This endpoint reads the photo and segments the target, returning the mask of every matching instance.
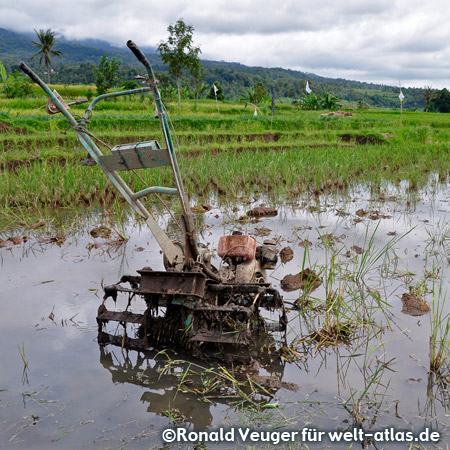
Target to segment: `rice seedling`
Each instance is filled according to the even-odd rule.
[[[19,344],[18,347],[19,354],[23,364],[22,380],[22,384],[29,384],[28,376],[29,364],[26,358],[25,351],[25,345],[23,342],[21,347]]]
[[[357,427],[363,428],[365,419],[363,409],[364,401],[366,401],[371,387],[375,384],[375,387],[381,386],[386,390],[386,386],[382,386],[380,378],[382,377],[384,367],[380,364],[375,372],[368,379],[364,378],[365,382],[364,390],[352,388],[350,390],[350,396],[343,404],[344,407],[353,418]],[[381,396],[381,403],[384,399],[384,394],[375,390],[373,402],[376,404],[369,405],[374,412],[375,416],[377,411],[381,405],[376,405],[378,402],[374,398],[378,396]]]
[[[429,353],[430,361],[430,371],[436,375],[448,381],[450,374],[450,315],[446,313],[444,308],[446,300],[446,294],[442,289],[442,282],[437,287],[433,285],[432,291],[433,295],[432,306],[430,318],[430,349]]]

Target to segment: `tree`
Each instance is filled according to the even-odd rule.
[[[0,62],[0,75],[1,81],[3,85],[2,90],[5,94],[7,98],[24,97],[32,93],[31,83],[30,80],[18,71],[16,70],[8,76],[6,69],[1,60]]]
[[[48,76],[48,83],[50,83],[50,73],[51,59],[52,55],[57,56],[61,56],[64,54],[60,51],[52,49],[54,45],[58,42],[55,37],[56,33],[50,29],[45,30],[41,29],[38,31],[34,30],[37,36],[38,41],[32,41],[32,44],[39,48],[38,52],[33,55],[31,59],[33,59],[38,56],[40,56],[39,63],[42,64],[43,60],[46,67]]]
[[[243,94],[241,94],[240,101],[247,103],[251,103],[255,102],[255,88],[251,87],[250,87],[248,88],[247,88],[245,93]]]
[[[112,87],[119,83],[118,71],[122,61],[117,61],[115,57],[110,61],[107,56],[101,56],[98,66],[93,65],[94,77],[98,95],[104,94]]]
[[[255,103],[259,103],[265,99],[267,97],[268,93],[266,86],[262,82],[258,82],[255,87],[254,92],[254,101]]]
[[[180,79],[184,70],[192,71],[200,64],[198,56],[201,52],[200,48],[193,45],[193,27],[184,23],[183,19],[179,19],[175,24],[168,27],[169,36],[167,42],[163,42],[158,46],[158,50],[164,63],[168,65],[169,72],[176,80],[178,95],[178,107],[181,102],[180,85]]]
[[[429,111],[431,101],[436,97],[436,91],[429,86],[426,86],[423,91],[420,95],[421,98],[425,100],[425,112]]]
[[[441,90],[436,92],[436,96],[435,97],[430,103],[430,107],[433,109],[438,111],[442,113],[449,113],[450,111],[450,92],[445,88]]]
[[[320,98],[320,107],[323,109],[334,110],[338,109],[341,102],[341,99],[333,95],[330,92],[326,91],[324,92],[323,92]]]
[[[159,89],[162,99],[166,102],[170,102],[177,98],[177,92],[176,88],[173,84],[173,79],[165,72],[159,72],[154,74],[158,81],[158,85]]]
[[[200,63],[193,65],[191,70],[193,87],[194,87],[195,105],[196,110],[198,103],[198,98],[204,95],[205,91],[207,90],[207,86],[204,82],[205,75],[206,75]]]

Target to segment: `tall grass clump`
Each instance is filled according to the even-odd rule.
[[[442,293],[442,283],[436,289],[433,285],[433,294],[432,309],[430,317],[430,370],[439,377],[448,379],[450,375],[450,313],[445,313],[444,308],[446,300],[446,293]]]

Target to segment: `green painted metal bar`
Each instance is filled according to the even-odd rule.
[[[144,196],[154,193],[173,195],[178,195],[178,191],[176,188],[158,187],[149,187],[144,189],[133,194],[132,197],[135,201],[136,200]]]
[[[171,157],[172,163],[172,168],[176,183],[176,185],[180,193],[180,201],[184,212],[186,216],[190,214],[189,205],[186,204],[186,197],[181,176],[169,127],[159,91],[157,87],[156,80],[152,67],[146,57],[139,49],[132,40],[127,41],[127,45],[137,58],[144,66],[146,68],[149,79],[149,84],[152,91],[165,140],[167,148]]]
[[[185,238],[185,256],[188,260],[190,258],[197,260],[199,255],[198,250],[195,227],[192,212],[190,208],[188,198],[185,193],[181,176],[172,140],[168,123],[159,91],[157,87],[157,82],[152,68],[148,60],[133,41],[129,40],[127,46],[144,66],[146,68],[148,76],[148,83],[152,91],[165,140],[167,149],[171,159],[171,164],[176,186],[179,192],[179,196],[182,209],[182,221],[181,225],[183,229]]]
[[[118,92],[103,94],[94,98],[88,107],[85,112],[85,119],[89,119],[92,115],[92,111],[95,105],[100,101],[104,99],[117,97],[125,95],[129,95],[148,92],[152,90],[148,87],[139,88],[130,90],[126,90]]]
[[[175,246],[169,237],[165,234],[151,214],[139,200],[133,198],[134,193],[116,171],[109,170],[102,160],[103,154],[88,134],[84,127],[85,118],[81,119],[79,123],[70,113],[64,105],[41,79],[22,61],[18,67],[45,91],[48,97],[55,103],[74,129],[80,142],[101,169],[123,196],[135,212],[143,217],[146,221],[154,236],[170,263],[174,265],[181,260],[183,260],[183,255],[179,247]]]

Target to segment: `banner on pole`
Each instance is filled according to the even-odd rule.
[[[312,91],[309,85],[309,83],[307,80],[305,90],[307,93],[308,94],[310,94]]]

